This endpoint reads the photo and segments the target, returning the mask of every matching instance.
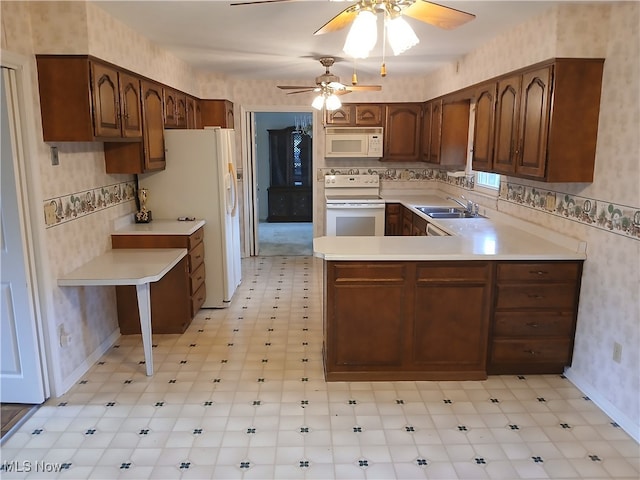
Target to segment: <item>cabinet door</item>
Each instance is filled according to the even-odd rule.
[[[389,104],[387,106],[384,136],[384,155],[383,159],[386,161],[420,161],[420,130],[421,104],[413,103],[407,103],[405,104]]]
[[[424,102],[422,109],[421,137],[421,143],[422,161],[428,162],[430,154],[431,126],[431,113],[432,107],[431,102]]]
[[[437,100],[431,103],[430,129],[429,138],[429,153],[427,162],[435,164],[440,164],[441,135],[442,119],[442,100]]]
[[[91,63],[92,80],[94,127],[96,137],[121,137],[121,122],[119,98],[118,73],[117,70],[98,63]]]
[[[198,115],[200,115],[200,111],[198,103],[198,100],[192,97],[186,97],[186,115],[187,119],[186,128],[191,129],[202,128],[197,125],[202,122],[198,119]]]
[[[176,128],[187,128],[187,99],[185,94],[176,91],[175,97],[176,107]]]
[[[356,262],[339,262],[335,264],[329,262],[328,281],[332,286],[327,303],[327,326],[326,345],[329,362],[328,368],[335,367],[398,367],[402,364],[404,353],[404,335],[406,323],[407,291],[406,285],[407,271],[405,264],[386,262],[375,262],[375,265]]]
[[[385,207],[385,236],[402,236],[402,205],[393,203],[387,203]]]
[[[491,171],[493,166],[494,126],[496,95],[497,86],[495,82],[481,87],[476,89],[475,96],[474,129],[473,137],[472,166],[473,170],[478,171]]]
[[[516,174],[544,178],[547,146],[550,97],[551,67],[546,67],[539,70],[522,74],[522,85],[519,121],[519,141],[516,158]]]
[[[469,138],[470,100],[464,99],[465,100],[447,101],[443,101],[442,110],[442,118],[439,163],[444,166],[456,166],[461,169],[465,167],[467,162]]]
[[[517,123],[519,115],[519,107],[521,76],[516,76],[499,81],[496,108],[495,133],[495,139],[493,169],[499,173],[513,174],[515,171],[515,162],[514,158],[518,147],[518,138]]]
[[[160,170],[165,168],[165,153],[163,133],[163,100],[162,87],[152,82],[144,81],[142,83],[144,134],[143,138],[144,142],[144,161],[145,171]]]
[[[333,111],[325,110],[325,124],[335,126],[351,126],[355,125],[354,112],[356,106],[348,104],[343,104],[341,107]]]
[[[178,123],[177,110],[177,92],[172,89],[166,88],[163,89],[164,111],[164,127],[177,127]]]
[[[202,110],[202,126],[218,126],[222,128],[234,129],[234,120],[233,103],[227,100],[216,100],[209,99],[205,100],[201,100],[200,102]]]
[[[119,78],[122,116],[122,136],[128,138],[136,138],[142,136],[142,111],[140,95],[140,81],[137,77],[124,73],[120,73]]]
[[[417,265],[417,281],[415,297],[413,343],[412,357],[416,365],[428,365],[435,370],[470,370],[485,371],[490,301],[490,264],[486,262],[432,262]]]
[[[355,126],[383,126],[383,114],[384,106],[379,104],[355,104]]]

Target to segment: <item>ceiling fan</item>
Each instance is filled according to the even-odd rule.
[[[316,31],[314,35],[323,34],[340,30],[353,23],[359,12],[365,8],[376,12],[382,12],[391,17],[402,15],[445,29],[452,29],[462,25],[474,19],[475,15],[449,7],[444,6],[425,0],[361,0],[343,10]],[[296,0],[256,0],[232,3],[233,6],[253,4],[286,2]]]
[[[297,90],[287,93],[292,94],[310,92],[314,91],[324,93],[328,92],[338,95],[346,94],[352,91],[379,91],[383,88],[379,85],[357,85],[357,79],[354,74],[352,85],[345,85],[341,83],[339,77],[330,72],[330,68],[336,60],[332,57],[323,57],[318,60],[325,68],[325,73],[316,78],[316,86],[301,86],[279,85],[278,88],[285,90]]]

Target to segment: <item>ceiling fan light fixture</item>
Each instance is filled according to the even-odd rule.
[[[393,51],[396,56],[404,52],[419,43],[419,40],[411,26],[399,15],[393,18],[390,17],[386,19],[386,26],[389,43]]]
[[[375,13],[368,9],[363,9],[358,14],[353,22],[346,39],[343,50],[348,55],[354,58],[367,58],[377,42],[377,18]]]
[[[317,110],[322,110],[323,107],[325,102],[325,98],[323,94],[322,93],[317,96],[314,99],[311,106]]]
[[[341,107],[342,105],[341,101],[340,100],[335,94],[331,94],[326,98],[325,105],[327,110],[332,111],[337,109]]]

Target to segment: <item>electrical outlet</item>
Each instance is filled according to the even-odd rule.
[[[617,363],[621,363],[622,347],[622,345],[617,342],[614,342],[613,353],[613,360]]]

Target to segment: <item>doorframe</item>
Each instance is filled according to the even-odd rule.
[[[0,49],[0,64],[16,72],[17,105],[19,113],[22,155],[18,155],[15,176],[19,207],[23,213],[23,246],[27,260],[25,267],[36,325],[40,360],[45,399],[62,392],[60,369],[52,354],[50,346],[55,334],[50,330],[48,319],[52,317],[52,289],[45,237],[45,231],[42,219],[42,209],[43,201],[41,189],[41,178],[37,159],[40,155],[35,130],[40,124],[36,123],[34,112],[39,111],[39,107],[36,103],[33,91],[37,81],[33,67],[33,60],[20,54]]]
[[[255,113],[312,113],[312,120],[313,138],[317,139],[320,135],[322,122],[322,112],[317,110],[310,106],[300,105],[275,105],[270,106],[240,106],[241,153],[243,173],[243,200],[244,204],[243,227],[244,234],[243,251],[243,256],[258,256],[258,236],[259,212],[256,207],[257,201],[257,175],[255,134]],[[313,188],[312,189],[312,205],[316,205],[315,171],[317,146],[314,141],[312,152],[312,163],[311,167]],[[315,226],[316,214],[315,207],[312,212],[312,221]]]

